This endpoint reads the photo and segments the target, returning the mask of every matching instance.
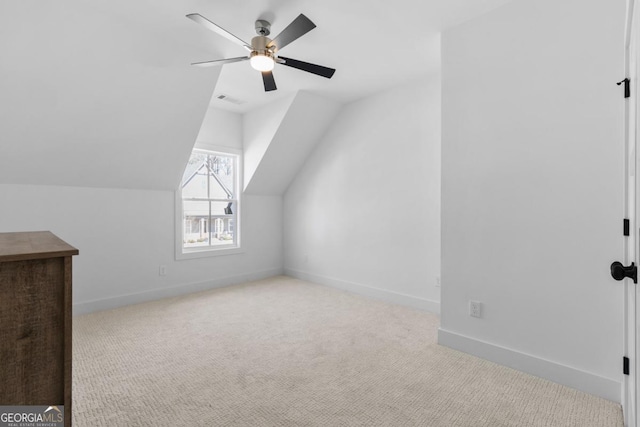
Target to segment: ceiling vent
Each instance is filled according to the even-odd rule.
[[[246,101],[240,100],[236,98],[234,98],[224,94],[220,94],[216,96],[217,99],[232,103],[233,104],[237,105],[241,105],[246,103]]]

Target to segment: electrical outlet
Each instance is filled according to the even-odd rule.
[[[436,287],[440,287],[441,285],[441,280],[440,276],[436,276],[435,281],[435,285]]]
[[[482,316],[482,303],[478,301],[469,301],[469,315],[472,317],[481,318]]]
[[[166,276],[166,266],[164,265],[160,265],[159,268],[159,276]]]

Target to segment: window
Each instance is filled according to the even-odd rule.
[[[192,153],[183,176],[180,188],[181,215],[180,232],[181,242],[180,249],[182,254],[196,254],[206,252],[222,252],[226,249],[236,249],[240,247],[239,240],[239,211],[240,205],[238,195],[239,179],[238,158],[236,154],[195,149]]]

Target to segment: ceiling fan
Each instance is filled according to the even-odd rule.
[[[295,19],[277,36],[273,40],[267,37],[270,33],[270,22],[263,20],[257,20],[254,25],[258,35],[252,38],[251,45],[199,14],[195,13],[185,16],[186,17],[235,43],[240,45],[251,53],[247,56],[193,63],[192,65],[204,67],[209,66],[215,66],[249,60],[252,67],[262,73],[265,91],[272,91],[277,89],[272,71],[276,63],[284,65],[328,78],[333,76],[335,69],[276,55],[278,51],[316,27],[305,15],[301,14]]]

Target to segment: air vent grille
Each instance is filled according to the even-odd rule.
[[[241,105],[246,103],[246,101],[241,100],[227,95],[225,94],[220,94],[215,97],[218,99],[224,101],[229,102],[236,105]]]

